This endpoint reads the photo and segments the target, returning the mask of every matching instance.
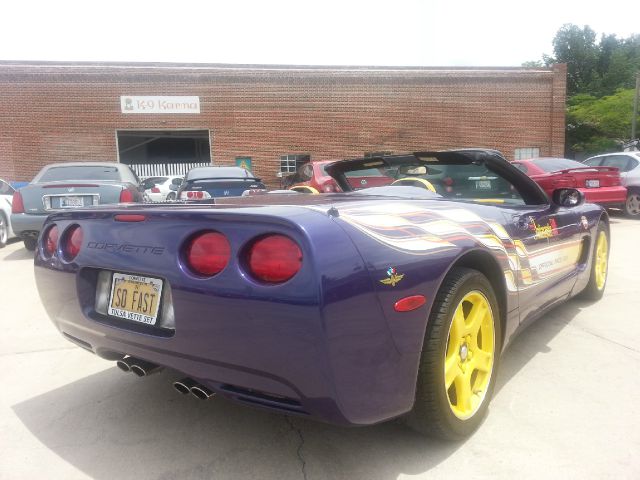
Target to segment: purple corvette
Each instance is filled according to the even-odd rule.
[[[586,203],[578,189],[558,189],[550,200],[538,185],[493,150],[456,150],[338,161],[326,168],[344,192],[332,194],[267,194],[203,203],[103,206],[55,213],[48,217],[38,243],[35,265],[37,286],[49,316],[66,339],[143,377],[166,366],[185,377],[174,384],[178,391],[205,399],[217,394],[249,405],[344,425],[367,425],[401,416],[417,431],[450,439],[462,438],[476,429],[487,412],[502,351],[518,331],[559,303],[579,294],[589,299],[600,299],[606,286],[609,245],[609,219],[602,207]],[[348,180],[364,173],[390,177],[391,185],[354,190]]]

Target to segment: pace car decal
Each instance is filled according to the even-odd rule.
[[[388,277],[381,280],[380,279],[380,283],[387,285],[391,285],[393,287],[403,279],[405,275],[403,274],[398,274],[394,267],[389,267],[386,273]]]
[[[389,247],[413,255],[428,255],[459,248],[456,243],[466,240],[471,240],[494,251],[505,267],[504,272],[507,288],[511,291],[521,290],[538,284],[552,277],[571,271],[580,258],[582,241],[576,240],[550,243],[544,247],[529,251],[521,241],[512,239],[503,226],[495,222],[486,221],[472,211],[462,208],[430,209],[420,209],[411,204],[389,202],[389,204],[370,206],[364,205],[340,208],[340,219],[368,236]],[[559,234],[557,222],[553,217],[546,225],[537,225],[532,218],[530,226],[534,239],[549,239]],[[386,284],[391,277],[387,271],[389,278],[380,281]]]

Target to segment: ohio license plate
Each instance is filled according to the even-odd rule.
[[[64,197],[60,197],[60,206],[61,208],[80,207],[84,206],[84,204],[83,197],[77,196],[68,196]]]
[[[595,179],[591,180],[586,180],[586,187],[589,188],[599,188],[600,186],[599,180]]]
[[[163,281],[155,278],[119,273],[113,273],[111,293],[109,304],[108,314],[117,317],[152,325],[156,323],[162,290]]]
[[[489,180],[479,180],[477,181],[476,182],[476,188],[479,189],[491,189],[491,181]]]

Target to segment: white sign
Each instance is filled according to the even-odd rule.
[[[121,102],[121,112],[127,114],[200,114],[200,102],[198,96],[125,96],[120,96]]]

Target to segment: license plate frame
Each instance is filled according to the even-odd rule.
[[[600,187],[600,183],[599,179],[587,179],[585,182],[585,184],[587,188],[598,188]]]
[[[60,208],[77,208],[85,206],[84,200],[84,196],[61,196],[59,199]]]
[[[107,309],[108,315],[122,319],[153,326],[157,323],[164,283],[162,279],[142,275],[114,272],[111,281],[111,289]]]
[[[476,180],[476,189],[481,190],[489,190],[492,188],[491,181],[492,180]]]

